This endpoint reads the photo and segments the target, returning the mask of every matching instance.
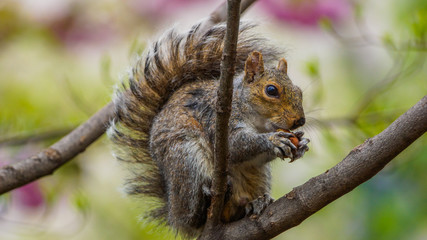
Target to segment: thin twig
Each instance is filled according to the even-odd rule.
[[[96,110],[89,102],[83,99],[78,92],[78,91],[73,88],[73,85],[68,77],[64,78],[65,87],[65,91],[69,94],[67,94],[74,106],[87,116],[91,116],[93,112],[97,111]]]
[[[221,5],[216,8],[210,15],[208,19],[203,23],[202,28],[205,29],[209,29],[210,26],[223,22],[227,19],[227,1],[224,1]],[[242,0],[240,6],[240,14],[243,14],[252,4],[256,2],[256,0]]]
[[[57,138],[61,137],[72,131],[72,130],[76,128],[77,127],[65,127],[63,128],[57,129],[44,131],[40,131],[33,133],[28,133],[11,136],[2,137],[0,140],[0,147],[7,146],[12,146],[23,145],[32,142],[39,142]]]
[[[400,79],[404,78],[418,70],[422,68],[419,63],[419,61],[425,61],[424,57],[420,56],[415,59],[412,63],[405,67],[404,64],[405,61],[400,57],[395,59],[393,65],[389,70],[383,79],[375,83],[372,87],[368,89],[359,102],[352,114],[351,118],[355,121],[359,118],[363,111],[382,93],[388,88]]]
[[[231,106],[233,91],[233,80],[235,72],[236,53],[240,15],[240,0],[228,0],[227,16],[227,25],[224,43],[224,49],[221,67],[220,84],[217,93],[216,117],[215,130],[214,161],[214,170],[212,188],[211,187],[212,197],[211,204],[208,215],[208,220],[206,226],[207,231],[212,231],[220,222],[221,213],[223,208],[224,198],[226,190],[226,183],[227,175],[226,171],[228,160],[228,124],[231,111]]]

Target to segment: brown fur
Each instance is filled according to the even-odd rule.
[[[185,236],[190,237],[196,236],[204,226],[207,210],[210,204],[210,189],[213,164],[213,149],[216,95],[225,30],[225,25],[216,25],[203,34],[199,30],[199,25],[195,25],[187,34],[177,34],[172,30],[154,44],[147,52],[144,60],[140,60],[131,72],[129,82],[115,97],[116,115],[109,130],[109,136],[116,146],[115,154],[118,159],[128,164],[131,176],[127,182],[127,192],[132,195],[153,197],[158,207],[149,212],[148,217],[164,222]],[[240,30],[239,41],[237,47],[237,60],[232,109],[230,121],[230,160],[228,168],[229,190],[222,217],[225,222],[233,221],[244,217],[247,204],[270,192],[270,167],[268,162],[277,157],[288,157],[284,142],[288,144],[283,134],[274,132],[279,128],[290,129],[297,127],[296,120],[303,118],[301,91],[289,80],[282,61],[277,68],[264,68],[264,60],[268,63],[275,59],[279,59],[277,51],[264,40],[249,33],[253,25],[242,23]],[[274,98],[265,92],[268,85],[276,86],[280,95]]]

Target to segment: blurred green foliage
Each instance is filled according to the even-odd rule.
[[[275,25],[270,30],[284,38],[283,44],[290,44],[293,49],[290,64],[291,74],[296,83],[303,87],[308,123],[304,129],[311,140],[311,151],[302,159],[292,164],[277,161],[273,163],[273,194],[276,198],[339,162],[353,147],[380,132],[427,93],[426,51],[427,47],[427,2],[419,0],[393,0],[384,2],[372,1],[353,1],[353,11],[348,18],[337,23],[326,19],[321,20],[321,29],[290,26],[285,23],[261,23],[261,25]],[[144,49],[149,39],[176,21],[188,18],[186,7],[167,17],[157,18],[152,15],[142,15],[127,1],[70,1],[64,5],[57,3],[43,11],[31,5],[31,1],[7,1],[0,3],[0,163],[18,161],[32,155],[57,140],[66,131],[80,124],[109,101],[116,83],[125,78],[127,67]],[[0,197],[0,239],[175,239],[175,234],[138,220],[142,210],[147,207],[145,203],[126,198],[120,191],[125,173],[110,154],[107,140],[103,138],[51,176],[39,180],[45,204],[31,210],[18,205],[13,192]],[[427,138],[422,136],[374,178],[320,211],[300,225],[277,237],[277,239],[348,239],[352,240],[379,239],[427,239]],[[30,141],[13,146],[5,144],[12,138],[30,139],[48,131],[43,141]],[[266,15],[254,6],[255,15]],[[212,8],[201,7],[207,15]],[[193,17],[188,25],[200,19]]]

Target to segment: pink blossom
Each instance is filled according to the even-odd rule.
[[[13,203],[26,208],[35,209],[43,206],[45,201],[43,195],[39,186],[37,182],[32,182],[17,189],[12,192],[12,199]]]
[[[62,42],[68,47],[74,47],[80,44],[84,44],[95,45],[99,46],[103,43],[107,43],[114,40],[115,31],[109,22],[92,22],[84,21],[79,18],[78,14],[71,13],[68,15],[64,16],[64,18],[51,23],[49,27],[52,31],[58,38]]]
[[[163,0],[149,1],[133,0],[129,0],[129,3],[133,10],[134,10],[143,16],[147,16],[151,18],[162,18],[183,9],[187,8],[191,5],[200,4],[198,5],[205,4],[209,1],[214,1],[212,0]],[[217,1],[219,0],[214,0]]]
[[[41,190],[37,182],[33,182],[28,184],[11,191],[10,196],[11,194],[11,204],[28,209],[37,209],[44,206],[45,202],[45,199]],[[5,160],[7,159],[13,159],[13,158],[17,161],[27,158],[32,155],[38,149],[31,145],[26,145],[22,150],[17,153],[12,154],[5,149],[0,149],[0,167],[1,167],[11,163]]]
[[[340,20],[345,17],[350,13],[350,3],[346,0],[261,0],[261,5],[278,20],[289,23],[294,23],[309,26],[317,25],[317,22],[322,18],[327,18],[336,21]]]
[[[31,22],[36,22],[45,27],[52,32],[59,41],[69,48],[73,48],[83,46],[97,47],[111,43],[116,39],[117,32],[114,26],[113,18],[109,15],[104,18],[97,18],[98,13],[95,13],[87,11],[88,5],[81,1],[69,0],[63,0],[59,1],[55,0],[45,0],[41,1],[37,0],[23,0],[18,1],[20,9]]]

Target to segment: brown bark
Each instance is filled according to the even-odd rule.
[[[240,0],[229,0],[227,7],[227,25],[224,43],[224,50],[222,58],[221,67],[220,84],[217,93],[216,119],[215,126],[214,160],[214,166],[213,181],[211,190],[212,194],[212,201],[209,209],[207,222],[205,230],[212,231],[220,222],[221,213],[223,208],[224,198],[226,190],[226,183],[227,175],[226,171],[228,160],[228,124],[231,112],[231,106],[233,91],[233,80],[235,73],[236,53],[238,34],[240,15]]]
[[[42,177],[53,173],[58,168],[86,149],[86,148],[104,133],[109,120],[113,115],[113,103],[110,103],[100,110],[88,120],[57,142],[48,148],[42,151],[38,154],[25,160],[15,163],[0,168],[0,194],[2,194],[36,180]]]

